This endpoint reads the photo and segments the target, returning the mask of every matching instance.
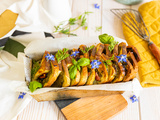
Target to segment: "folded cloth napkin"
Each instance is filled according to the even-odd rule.
[[[69,19],[71,16],[71,12],[68,0],[11,0],[13,1],[17,1],[11,5],[7,10],[2,13],[0,17],[0,38],[10,31],[13,27],[14,28],[10,34],[8,35],[11,35],[14,30],[20,30],[34,32],[39,32],[41,31],[50,32],[50,33],[54,31],[54,26],[59,24],[59,23]],[[8,0],[6,0],[0,4],[0,8],[2,5],[3,9]],[[18,15],[18,19],[17,17]]]
[[[24,53],[18,53],[18,57],[17,58],[9,53],[3,50],[1,50],[0,53],[0,95],[0,120],[7,120],[16,119],[17,115],[27,106],[30,101],[31,101],[32,97],[28,95],[29,94],[24,95],[23,99],[18,99],[18,98],[20,94],[19,92],[15,92],[14,89],[18,86],[22,84],[25,84],[25,80],[24,65],[23,61]],[[41,32],[25,32],[17,31],[9,38],[11,38],[21,43],[25,46],[27,46],[30,41],[37,40],[42,41],[46,39],[46,37],[53,37],[47,33]],[[2,41],[6,40],[4,39],[0,40]],[[1,46],[1,42],[0,44]]]
[[[0,7],[3,9],[0,9],[0,13],[2,13],[0,17],[0,38],[4,38],[11,35],[15,30],[15,29],[28,31],[29,32],[35,32],[31,34],[30,34],[13,37],[11,38],[19,42],[25,46],[29,44],[31,41],[36,40],[45,40],[45,35],[49,35],[48,34],[44,34],[44,30],[46,32],[53,32],[54,28],[54,26],[59,24],[61,22],[69,19],[71,16],[70,6],[69,5],[68,0],[4,0],[6,1],[1,1]],[[20,92],[13,92],[13,91],[10,86],[14,85],[15,87],[19,82],[19,84],[24,83],[25,75],[24,77],[23,53],[19,53],[17,58],[6,51],[0,50],[0,105],[0,120],[7,120],[16,119],[16,117],[27,105],[31,100],[32,99],[29,95],[25,95],[23,99],[18,99],[19,93]],[[5,11],[6,7],[8,9]],[[1,39],[0,43],[2,43]]]
[[[152,54],[148,47],[148,43],[145,41],[141,39],[134,33],[125,25],[123,23],[123,31],[125,38],[129,45],[133,45],[137,48],[141,58],[143,59],[141,60],[143,61],[139,62],[139,70],[140,82],[143,88],[144,87],[149,87],[160,86],[160,67],[158,64],[158,63]],[[139,7],[139,12],[140,12],[147,27],[150,33],[150,40],[154,42],[160,50],[160,21],[160,1],[152,1],[144,4]]]
[[[4,36],[5,35],[10,31],[16,26],[15,23],[17,19],[18,15],[18,14],[13,12],[9,10],[7,10],[3,12],[0,16],[0,38]]]

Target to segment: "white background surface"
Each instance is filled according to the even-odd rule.
[[[126,6],[118,3],[113,0],[69,0],[71,8],[72,8],[72,13],[73,17],[77,16],[84,12],[85,11],[92,11],[93,13],[89,15],[87,20],[88,24],[88,30],[86,31],[80,29],[75,32],[78,36],[95,36],[103,33],[107,33],[124,39],[121,23],[110,11],[111,8],[132,8],[136,9],[141,5],[130,6]],[[143,90],[139,98],[139,102],[133,103],[130,101],[129,96],[125,95],[125,97],[128,102],[128,107],[122,112],[112,118],[111,120],[160,120],[160,88],[156,87],[158,88],[148,88]],[[66,119],[64,117],[57,107],[53,101],[47,102],[39,102],[39,103],[33,99],[27,106],[19,115],[16,120],[62,120]],[[8,6],[13,2],[19,0],[13,0],[9,2],[3,0],[4,5]],[[98,26],[102,26],[102,30],[99,32],[95,32],[95,27],[100,27]],[[100,9],[95,9],[93,4],[95,4],[96,2],[99,6],[100,4]],[[0,8],[0,12],[1,14],[5,7],[3,8],[4,7]],[[152,0],[143,0],[143,4],[145,2],[151,1]],[[62,35],[56,35],[56,37],[65,37]],[[2,0],[0,0],[1,3]]]
[[[122,28],[120,20],[115,17],[110,11],[111,8],[130,8],[130,7],[137,10],[140,5],[128,6],[123,5],[118,3],[113,0],[69,0],[72,10],[72,17],[77,16],[84,12],[85,11],[90,11],[95,12],[89,15],[87,20],[88,24],[88,30],[86,31],[80,29],[75,32],[76,33],[80,36],[93,36],[98,35],[102,33],[106,33],[122,38],[124,38],[122,30]],[[159,103],[160,97],[160,88],[156,87],[158,88],[148,88],[143,90],[139,98],[139,102],[133,103],[130,101],[129,96],[125,95],[126,100],[128,101],[128,105],[126,109],[117,115],[112,118],[111,120],[160,120],[160,101]],[[42,102],[38,103],[33,99],[30,103],[17,118],[17,120],[63,120],[65,119],[62,114],[58,109],[54,102],[53,101],[47,102]],[[99,32],[95,32],[95,27],[99,27],[97,26],[102,26],[102,30]],[[100,9],[95,9],[93,5],[93,4],[97,3],[99,6],[100,4]],[[143,4],[145,2],[151,1],[152,0],[143,0]],[[56,36],[61,38],[61,35]]]

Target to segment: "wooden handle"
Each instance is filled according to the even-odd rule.
[[[149,48],[154,56],[157,60],[160,66],[160,51],[156,45],[152,42],[149,42]]]

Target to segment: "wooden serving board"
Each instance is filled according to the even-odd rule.
[[[56,100],[55,102],[62,112],[66,118],[68,120],[106,120],[110,118],[118,113],[124,109],[128,104],[127,102],[122,95],[118,94],[114,95],[104,96],[93,97],[89,97],[77,99],[61,100]]]

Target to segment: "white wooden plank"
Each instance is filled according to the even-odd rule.
[[[101,32],[102,31],[98,32],[94,31],[97,29],[95,28],[101,26],[101,0],[96,1],[98,0],[73,0],[72,3],[72,16],[74,17],[78,16],[86,11],[92,12],[94,13],[89,14],[87,17],[87,21],[88,29],[86,30],[81,29],[81,28],[75,31],[74,33],[78,35],[79,36],[95,36],[100,34]],[[99,6],[100,4],[100,9],[96,9],[94,8],[94,4],[96,4],[96,2]]]
[[[159,87],[155,88],[157,87],[153,88],[145,88],[142,92],[140,96],[140,106],[141,112],[140,110],[141,114],[141,120],[160,120],[160,89]]]
[[[119,8],[130,8],[130,6],[127,6],[119,3],[114,0],[103,0],[102,3],[103,5],[102,9],[103,7],[102,14],[102,33],[106,33],[110,35],[116,36],[120,38],[124,39],[123,33],[122,26],[120,19],[115,16],[110,10],[110,9]]]
[[[59,109],[53,101],[47,102],[48,101],[44,102],[37,102],[36,100],[32,99],[32,100],[23,111],[17,118],[17,120],[58,120],[58,115]]]

